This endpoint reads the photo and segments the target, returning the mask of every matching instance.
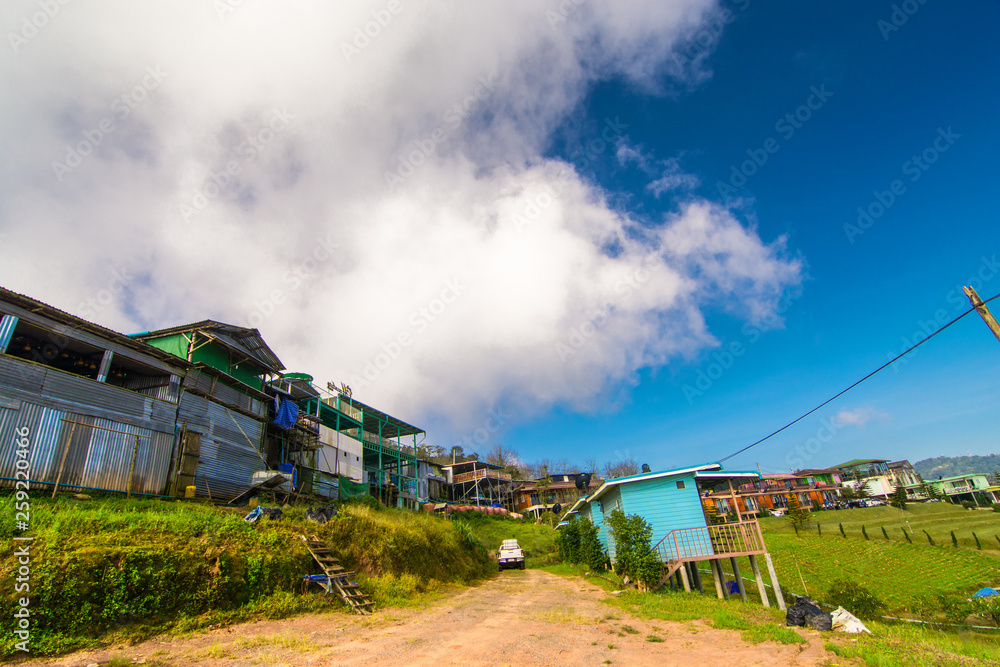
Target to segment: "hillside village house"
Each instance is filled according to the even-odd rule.
[[[762,507],[770,512],[787,508],[790,494],[794,494],[801,506],[810,509],[815,505],[826,506],[838,502],[840,495],[839,473],[830,471],[807,470],[791,474],[770,474],[742,484],[736,489],[735,502],[739,509],[740,513],[750,518],[757,518]],[[713,506],[720,515],[735,515],[736,511],[732,494],[725,490],[707,494],[704,498],[707,505]]]
[[[983,500],[990,502],[1000,502],[996,492],[1000,487],[992,487],[988,475],[981,474],[955,476],[933,480],[926,480],[927,484],[935,489],[941,498],[950,502],[959,503],[964,501],[973,502],[979,505],[983,504]],[[915,500],[923,500],[927,497],[921,485],[917,484],[906,488],[908,498]]]
[[[440,468],[449,476],[450,498],[454,503],[487,507],[492,506],[502,507],[513,511],[514,501],[514,483],[510,474],[505,472],[503,467],[481,461],[475,460],[443,465]]]
[[[856,459],[830,468],[839,472],[843,485],[856,489],[866,482],[871,497],[886,499],[894,493],[897,486],[907,486],[913,484],[918,484],[919,480],[911,464],[907,460],[891,462],[887,460],[867,459]]]
[[[734,499],[736,486],[760,476],[756,471],[724,471],[720,463],[711,463],[692,467],[646,473],[603,481],[596,491],[574,503],[567,515],[592,521],[598,529],[599,539],[613,560],[615,556],[615,542],[608,529],[608,519],[614,510],[643,517],[653,527],[652,543],[664,567],[659,586],[678,578],[686,591],[696,587],[704,592],[697,564],[706,560],[711,568],[718,597],[728,597],[722,561],[728,559],[742,598],[747,599],[737,558],[748,557],[763,604],[770,606],[756,556],[764,556],[775,588],[779,607],[784,608],[784,602],[758,522],[738,515],[736,522],[711,526],[701,498],[728,490]]]
[[[520,483],[515,489],[515,512],[537,516],[542,512],[552,509],[557,503],[564,508],[570,506],[582,496],[586,495],[599,487],[603,480],[592,474],[587,489],[581,490],[575,486],[579,473],[558,473],[549,475],[550,483],[547,488],[540,489],[538,485],[539,480],[533,480]],[[542,496],[544,491],[545,498],[543,502]]]
[[[0,287],[0,437],[5,446],[0,448],[0,485],[13,486],[19,472],[28,476],[32,488],[64,488],[76,491],[113,491],[136,495],[165,495],[173,493],[177,473],[174,454],[178,407],[189,400],[205,405],[209,395],[197,381],[183,387],[191,363],[114,331],[92,323],[31,298]],[[18,448],[9,444],[17,441],[20,433],[30,449],[30,467],[18,471]],[[255,406],[244,404],[250,413]]]

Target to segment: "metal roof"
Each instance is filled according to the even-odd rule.
[[[286,369],[280,360],[264,341],[257,329],[246,328],[210,320],[204,320],[200,322],[147,332],[131,334],[133,338],[140,340],[152,339],[182,333],[196,332],[211,338],[217,342],[255,361],[265,369],[275,373]]]
[[[28,311],[68,325],[72,328],[87,332],[113,341],[142,353],[183,368],[191,366],[188,361],[147,344],[130,336],[107,328],[74,315],[33,298],[13,291],[0,286],[0,300],[7,301]]]
[[[635,482],[672,476],[705,470],[721,470],[723,466],[719,463],[709,463],[697,466],[639,474],[605,481],[587,500],[589,502],[597,499],[613,486]]]

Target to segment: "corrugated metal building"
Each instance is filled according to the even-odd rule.
[[[170,493],[181,494],[185,486],[194,485],[199,495],[228,499],[240,494],[251,485],[254,472],[269,469],[264,440],[270,397],[262,391],[266,382],[278,376],[284,367],[256,330],[206,320],[198,323],[138,334],[131,337],[189,361],[191,365],[184,378],[177,419],[180,436],[176,455],[178,474]]]
[[[16,472],[15,430],[27,429],[30,444],[29,475],[33,486],[57,484],[72,489],[107,490],[162,495],[169,485],[181,382],[189,364],[166,353],[22,295],[0,288],[0,443],[0,484],[13,485]]]

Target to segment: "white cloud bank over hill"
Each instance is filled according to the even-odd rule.
[[[459,428],[481,424],[492,404],[534,412],[559,404],[587,410],[638,370],[715,343],[700,313],[709,300],[744,318],[767,311],[785,287],[800,281],[801,265],[785,256],[782,239],[766,242],[723,208],[693,198],[653,226],[610,206],[603,192],[578,174],[574,165],[543,157],[554,129],[576,110],[592,81],[616,75],[644,90],[684,89],[707,76],[669,55],[673,46],[695,34],[717,10],[708,1],[421,2],[217,1],[119,2],[61,4],[53,17],[40,17],[36,1],[4,2],[0,17],[8,42],[0,59],[0,152],[0,229],[4,234],[0,283],[122,331],[146,330],[208,318],[256,326],[289,367],[325,380],[354,381],[355,396],[413,421],[436,416]],[[607,160],[612,160],[623,120],[610,118],[586,140],[607,141]]]

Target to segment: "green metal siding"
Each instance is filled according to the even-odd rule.
[[[226,348],[213,344],[202,344],[201,347],[197,347],[193,353],[192,361],[196,363],[202,363],[224,372],[247,385],[258,390],[262,389],[261,370],[249,363],[240,363],[230,367],[230,353]]]
[[[688,474],[645,480],[620,485],[625,513],[630,514],[638,514],[647,520],[653,527],[652,545],[656,545],[672,530],[707,526],[694,474]],[[677,489],[677,481],[684,481],[684,489]]]
[[[182,334],[178,334],[165,337],[147,340],[148,344],[183,359],[187,359],[188,342]]]

